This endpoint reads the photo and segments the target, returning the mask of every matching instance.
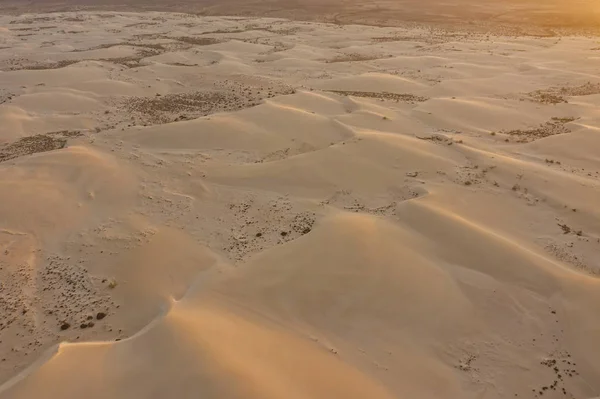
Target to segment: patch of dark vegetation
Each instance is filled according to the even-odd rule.
[[[583,236],[583,231],[581,230],[575,230],[566,224],[564,224],[558,223],[558,226],[562,229],[563,233],[563,234],[567,234],[572,233],[578,236]]]
[[[119,46],[127,46],[158,51],[165,51],[168,49],[164,45],[157,43],[143,43],[121,42],[116,43],[111,43],[99,45],[91,48],[85,49],[79,49],[71,51],[73,52],[81,52],[102,49],[106,49]]]
[[[352,91],[328,90],[330,92],[341,95],[367,98],[371,98],[394,101],[399,102],[414,103],[419,102],[423,102],[428,100],[428,98],[411,94],[402,94],[386,92],[374,92]]]
[[[568,225],[564,224],[560,224],[559,222],[558,226],[561,227],[562,230],[564,234],[568,234],[571,232],[571,228]]]
[[[176,40],[180,42],[192,45],[203,46],[215,44],[222,42],[223,41],[215,38],[201,37],[185,36],[181,36],[179,37],[174,37],[170,39]]]
[[[204,32],[200,33],[203,35],[214,34],[231,34],[242,33],[246,31],[247,30],[241,29],[221,29],[217,30]]]
[[[202,91],[204,92],[183,93],[152,97],[141,97],[133,98],[128,100],[131,110],[146,112],[178,112],[193,111],[199,109],[203,109],[207,110],[214,105],[219,104],[228,103],[233,96],[222,92]]]
[[[527,94],[531,101],[547,104],[551,104],[568,103],[568,100],[564,97],[579,96],[583,96],[596,94],[600,94],[600,83],[594,83],[588,82],[579,86],[553,87],[548,89],[535,91]]]
[[[571,122],[577,120],[577,118],[575,117],[552,117],[551,120],[557,123],[561,123],[563,124]]]
[[[275,96],[296,93],[293,88],[284,86],[280,87],[263,87],[257,88],[229,82],[223,85],[221,89],[162,95],[158,94],[153,97],[130,97],[122,104],[133,116],[134,124],[160,124],[187,120],[209,115],[218,112],[230,112],[259,105],[263,99],[270,98]]]
[[[199,65],[197,64],[189,64],[178,62],[174,62],[172,63],[168,63],[168,65],[184,67],[194,67]]]
[[[567,103],[568,101],[562,96],[553,92],[539,90],[528,94],[532,101],[538,102],[544,104],[552,104]]]
[[[130,68],[134,68],[138,67],[143,66],[142,60],[148,57],[154,56],[160,54],[161,51],[148,48],[145,48],[138,50],[136,55],[126,57],[108,58],[96,59],[96,61],[111,62],[109,63],[118,64]]]
[[[85,20],[84,18],[79,16],[74,16],[76,17],[67,17],[63,18],[63,21],[72,22],[84,22]]]
[[[551,159],[547,159],[549,158],[545,159],[545,162],[548,164],[554,164],[561,165],[561,163],[562,162]]]
[[[0,105],[9,101],[13,99],[14,94],[6,90],[0,89]]]
[[[12,65],[5,69],[9,71],[26,70],[43,70],[56,69],[63,68],[76,63],[80,62],[82,60],[60,60],[62,61],[47,62],[43,63],[31,62],[23,62],[11,61]]]
[[[432,31],[425,35],[416,34],[412,35],[403,35],[383,36],[373,37],[371,40],[375,43],[397,42],[401,41],[425,43],[431,45],[441,44],[449,42],[453,42],[463,40],[468,38],[468,33],[461,33],[439,32]]]
[[[316,215],[313,213],[304,212],[306,213],[301,213],[296,215],[293,220],[291,226],[293,231],[299,234],[303,235],[307,234],[312,231],[315,221]]]
[[[152,97],[136,97],[128,99],[125,106],[130,112],[141,114],[151,123],[166,123],[190,119],[196,117],[205,116],[215,112],[236,110],[256,104],[247,102],[242,96],[234,93],[215,91],[200,91],[202,92],[183,93]]]
[[[29,18],[13,20],[8,23],[11,24],[31,24],[39,22],[44,22],[53,21],[54,19],[55,18],[47,17],[37,17],[33,18]]]
[[[51,151],[64,148],[66,145],[68,138],[81,136],[82,134],[78,131],[61,131],[57,132],[54,132],[30,136],[21,138],[18,140],[0,147],[0,162],[7,161],[19,157],[29,155],[36,153]]]
[[[433,143],[451,145],[451,143],[454,143],[452,139],[444,135],[438,134],[431,134],[433,135],[425,136],[414,136],[418,139],[433,142]]]
[[[384,58],[389,58],[384,56],[378,55],[367,55],[361,54],[354,53],[350,54],[345,54],[339,55],[331,59],[324,61],[328,63],[355,62],[376,60]]]
[[[573,117],[564,117],[562,118],[553,118],[549,121],[535,128],[529,129],[519,129],[500,132],[503,134],[517,137],[517,143],[528,143],[536,140],[555,135],[569,133],[572,131],[564,125],[577,119]]]
[[[272,33],[284,36],[291,35],[295,34],[301,31],[302,29],[298,27],[294,27],[290,28],[286,28],[276,29],[270,28],[266,30],[270,32]]]
[[[153,26],[158,25],[158,22],[137,22],[139,23],[134,23],[123,26],[126,28],[135,27],[140,27]]]
[[[136,34],[131,37],[135,40],[155,39],[158,39],[164,37],[163,33],[143,33],[141,34]]]
[[[381,37],[373,37],[371,40],[376,43],[385,43],[389,42],[406,41],[416,40],[416,38],[408,37],[408,38],[397,36],[385,36]]]
[[[264,31],[272,33],[283,36],[298,33],[302,29],[297,27],[287,28],[281,28],[277,29],[270,26],[260,26],[256,24],[247,24],[241,32],[254,31]]]
[[[98,61],[109,62],[122,65],[131,68],[138,67],[143,65],[141,61],[145,58],[161,54],[170,49],[169,44],[153,43],[118,42],[116,43],[112,43],[102,44],[91,48],[71,50],[74,52],[82,52],[102,49],[106,49],[119,46],[127,46],[136,48],[136,54],[131,56],[123,57],[105,58],[89,59],[86,61]],[[80,61],[69,61],[72,63]]]
[[[568,384],[566,382],[567,377],[572,378],[579,375],[579,371],[575,367],[577,363],[573,361],[570,353],[566,351],[557,351],[549,355],[549,357],[540,361],[541,365],[546,367],[554,373],[553,382],[541,387],[537,389],[532,389],[536,396],[541,396],[545,393],[551,394],[549,390],[561,392],[563,396],[573,397],[571,393],[567,391]],[[557,314],[554,310],[551,314]],[[559,322],[557,318],[555,322]]]

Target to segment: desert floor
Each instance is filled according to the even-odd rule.
[[[118,0],[0,0],[0,13],[18,15],[25,13],[80,11],[148,11],[181,12],[206,16],[271,17],[342,24],[358,24],[380,26],[405,26],[412,23],[446,27],[453,31],[457,29],[484,32],[493,31],[498,34],[538,35],[545,36],[586,32],[600,35],[600,5],[597,0],[172,0],[166,1],[144,0],[130,0],[126,2]]]
[[[247,17],[211,17],[172,13],[76,12],[0,17],[0,398],[384,398],[593,398],[600,393],[600,39],[582,36],[543,37],[498,35],[419,27],[374,27]]]

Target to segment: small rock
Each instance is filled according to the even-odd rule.
[[[414,172],[408,172],[407,171],[406,176],[410,177],[414,177],[413,178],[418,176],[418,172],[416,171]]]
[[[66,322],[63,322],[60,327],[60,328],[62,331],[66,330],[70,328],[70,324]]]
[[[106,313],[102,312],[98,312],[96,316],[97,321],[98,320],[101,320],[105,318],[106,317]]]

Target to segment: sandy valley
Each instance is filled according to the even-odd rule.
[[[413,26],[381,27],[296,21],[278,18],[206,16],[158,12],[85,12],[0,16],[0,398],[128,398],[595,398],[600,394],[600,39],[592,36],[517,36]]]

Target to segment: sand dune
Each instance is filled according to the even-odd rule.
[[[78,12],[0,17],[0,354],[0,398],[165,398],[368,398],[595,398],[600,392],[600,212],[597,205],[600,197],[600,76],[597,69],[598,40],[590,36],[516,37],[408,27],[389,28],[298,22],[272,18],[206,17],[169,13]]]

